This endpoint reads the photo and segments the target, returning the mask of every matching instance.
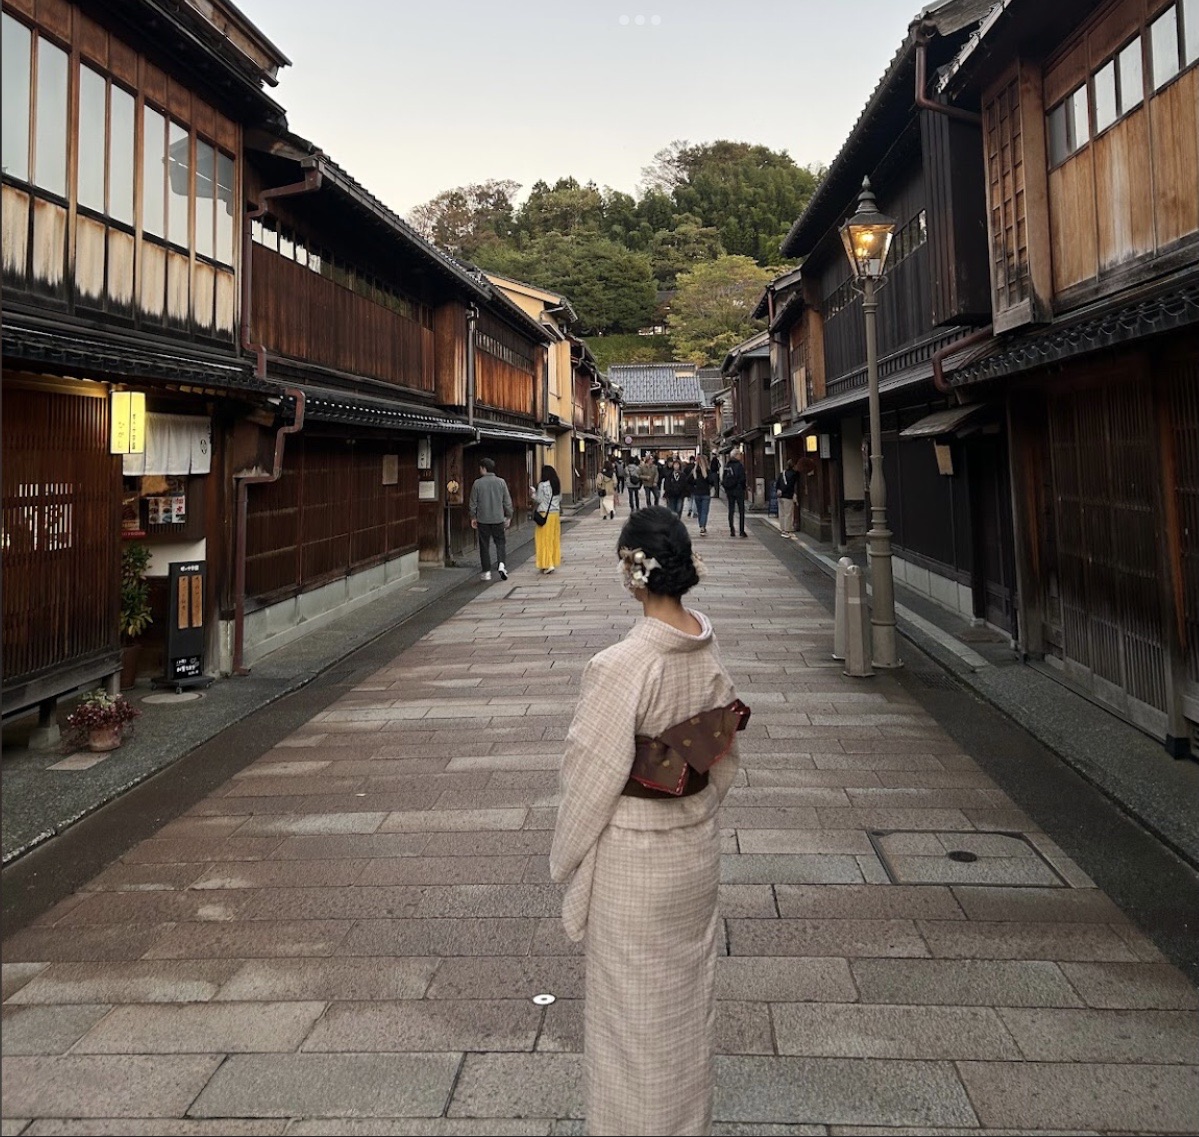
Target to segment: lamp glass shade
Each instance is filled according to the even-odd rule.
[[[879,212],[868,178],[865,178],[857,212],[841,227],[840,234],[848,257],[857,279],[880,279],[883,273],[892,242],[896,226],[895,220]]]

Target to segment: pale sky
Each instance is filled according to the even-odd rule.
[[[290,128],[317,145],[401,215],[445,189],[490,178],[512,178],[528,190],[532,183],[570,175],[634,194],[654,153],[677,138],[696,143],[725,138],[785,149],[800,165],[831,162],[925,0],[497,0],[238,0],[243,12],[292,60],[272,94],[287,109]]]

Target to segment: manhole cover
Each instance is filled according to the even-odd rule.
[[[541,1006],[546,1006],[551,1005],[556,1002],[556,996],[546,993],[537,995],[532,998],[532,1002],[536,1005]]]
[[[148,704],[159,705],[171,705],[194,702],[204,697],[202,692],[194,691],[187,691],[179,693],[163,692],[147,695],[141,701]]]
[[[869,838],[891,881],[903,885],[965,885],[1055,888],[1068,887],[1067,882],[1022,833],[1012,832],[987,832],[871,831]]]

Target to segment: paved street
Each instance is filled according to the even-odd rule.
[[[540,577],[530,565],[485,588],[454,616],[4,946],[3,1134],[579,1134],[582,958],[561,932],[546,860],[554,817],[557,765],[583,663],[630,628],[636,607],[618,585],[613,552],[624,510],[610,523],[593,514],[565,530],[563,569]],[[729,541],[716,516],[703,550],[711,572],[693,599],[713,619],[726,662],[754,716],[741,745],[743,770],[723,812],[726,955],[718,965],[718,1133],[1045,1132],[1194,1133],[1199,1115],[1197,992],[1078,867],[1009,800],[892,676],[850,681],[830,659],[832,621],[759,540]],[[530,1000],[541,992],[558,1000],[544,1009]]]

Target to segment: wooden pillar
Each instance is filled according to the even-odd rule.
[[[1043,529],[1045,517],[1045,486],[1049,475],[1047,407],[1041,392],[1020,389],[1008,393],[1009,476],[1011,481],[1016,582],[1016,639],[1020,651],[1025,657],[1043,658],[1045,654],[1045,595]]]

